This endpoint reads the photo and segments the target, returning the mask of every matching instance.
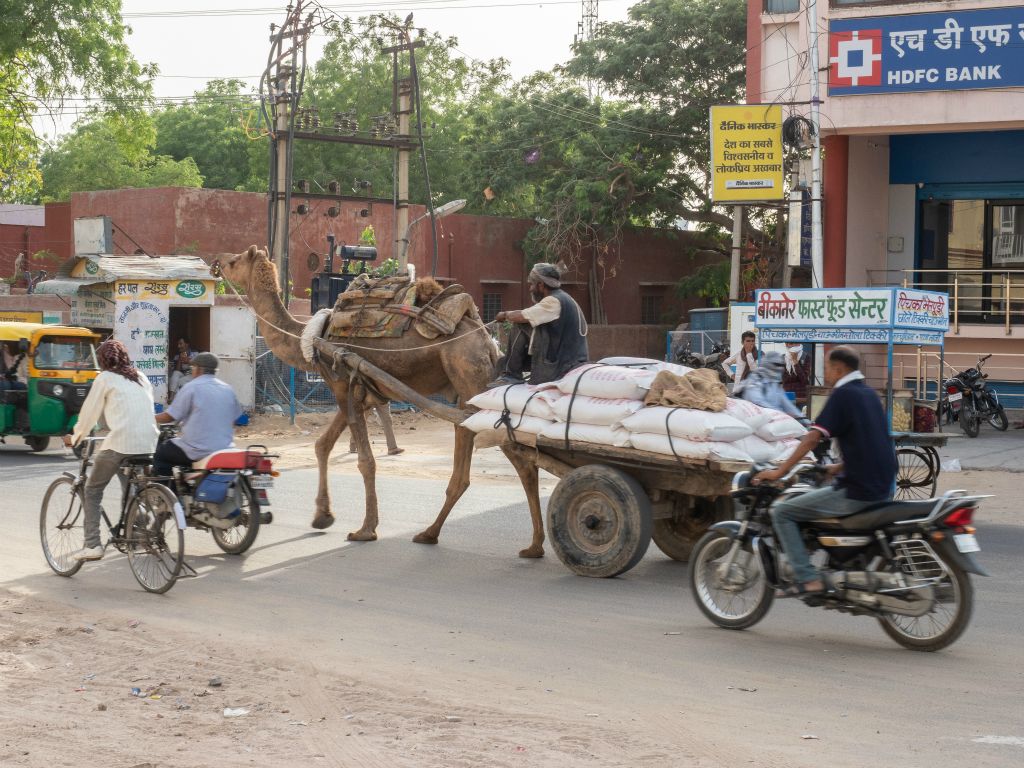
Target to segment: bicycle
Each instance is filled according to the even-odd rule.
[[[100,511],[110,536],[102,547],[111,546],[126,555],[135,578],[146,591],[164,594],[171,588],[184,570],[190,575],[196,574],[184,561],[184,513],[174,494],[155,477],[145,474],[152,461],[152,454],[126,456],[118,471],[124,476],[120,515],[113,524],[104,509]],[[84,543],[84,487],[97,445],[104,438],[85,438],[82,450],[75,453],[81,458],[78,475],[66,471],[49,485],[43,500],[40,517],[40,535],[45,558],[54,573],[71,578],[84,563],[71,557]]]

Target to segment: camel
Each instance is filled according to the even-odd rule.
[[[335,418],[314,444],[320,478],[312,527],[323,530],[334,523],[328,488],[328,458],[343,430],[350,428],[357,447],[358,467],[364,482],[366,505],[362,527],[348,534],[348,540],[364,542],[377,540],[378,502],[375,487],[376,464],[372,454],[365,418],[365,410],[383,402],[356,382],[352,395],[359,407],[349,408],[349,380],[304,359],[298,342],[304,326],[289,313],[278,292],[278,273],[265,252],[252,245],[246,252],[221,256],[213,265],[211,270],[246,288],[246,297],[257,317],[259,328],[272,352],[282,361],[299,369],[322,372],[340,407]],[[482,323],[467,316],[461,320],[449,342],[438,344],[445,339],[428,340],[411,331],[398,338],[357,338],[358,355],[422,395],[454,391],[462,404],[485,389],[495,372],[498,351]],[[470,472],[475,433],[456,424],[453,468],[443,506],[434,522],[412,538],[417,543],[436,544],[446,517],[470,484]],[[530,545],[518,553],[521,558],[543,557],[544,533],[539,499],[537,467],[503,443],[502,450],[516,470],[528,499],[533,531]]]

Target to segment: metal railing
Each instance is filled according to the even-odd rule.
[[[973,367],[977,364],[978,353],[974,351],[946,351],[943,356],[934,348],[919,347],[909,350],[895,352],[893,357],[894,379],[902,383],[902,388],[912,389],[915,400],[934,402],[940,395],[942,383],[948,378],[963,370]],[[990,376],[991,382],[1006,407],[1015,409],[1024,408],[1024,393],[1021,389],[1021,384],[1024,380],[1024,353],[996,352],[991,359],[985,363],[984,370]]]
[[[950,297],[950,319],[953,333],[959,335],[962,318],[966,323],[975,317],[1000,318],[1006,335],[1012,335],[1013,324],[1024,322],[1024,270],[966,269],[867,269],[869,286],[892,286],[946,292]],[[985,318],[984,322],[993,322]]]

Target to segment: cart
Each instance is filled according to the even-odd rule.
[[[888,423],[893,424],[893,350],[895,345],[936,346],[943,350],[945,333],[948,329],[948,297],[945,293],[926,292],[903,288],[848,288],[844,289],[774,289],[757,291],[755,303],[755,324],[760,342],[785,342],[886,345],[888,354],[887,361],[886,406]],[[946,445],[949,436],[941,433],[894,432],[892,436],[895,444],[898,462],[896,500],[929,498],[934,495],[941,467],[937,448]]]
[[[525,454],[531,462],[560,479],[547,504],[547,540],[561,561],[576,574],[589,577],[612,577],[627,572],[642,559],[652,539],[662,552],[674,560],[686,562],[694,545],[712,523],[733,517],[730,492],[735,472],[750,470],[750,463],[708,460],[687,460],[634,449],[518,434],[512,449]]]

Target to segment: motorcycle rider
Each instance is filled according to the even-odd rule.
[[[768,352],[763,355],[756,369],[744,380],[736,384],[733,395],[763,407],[783,412],[799,420],[803,420],[803,415],[786,395],[782,385],[782,378],[786,368],[784,356],[777,352]]]
[[[850,347],[840,346],[831,349],[826,362],[826,382],[832,386],[832,391],[823,410],[791,455],[776,469],[764,471],[755,476],[754,482],[775,481],[785,476],[822,438],[838,440],[844,461],[829,467],[830,474],[836,477],[835,483],[777,503],[771,509],[773,524],[779,541],[793,568],[795,584],[777,593],[777,598],[819,594],[828,590],[823,576],[812,566],[801,536],[799,522],[828,517],[843,517],[854,514],[873,504],[891,499],[897,471],[897,463],[884,409],[875,391],[865,383],[858,353]]]
[[[102,445],[103,449],[94,456],[92,468],[85,486],[84,499],[84,548],[71,555],[75,560],[89,561],[102,559],[104,553],[100,536],[101,503],[105,487],[117,473],[122,461],[126,456],[152,453],[159,434],[152,420],[153,406],[152,388],[148,379],[134,367],[125,346],[120,341],[108,340],[97,347],[96,355],[101,371],[92,383],[71,436],[63,438],[66,446],[75,445],[90,433],[95,425],[102,419],[109,431]],[[119,475],[124,490],[125,478]]]
[[[154,455],[154,473],[160,476],[171,476],[174,466],[186,466],[217,451],[234,446],[233,433],[234,422],[243,412],[235,394],[229,385],[215,376],[220,361],[213,353],[201,352],[191,359],[191,380],[181,388],[166,411],[156,415],[156,423],[163,424],[178,421],[181,425],[181,436],[160,443]]]

